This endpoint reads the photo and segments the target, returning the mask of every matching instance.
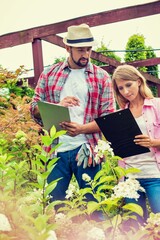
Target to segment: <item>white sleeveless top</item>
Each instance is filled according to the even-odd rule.
[[[160,171],[158,168],[156,160],[153,152],[147,152],[149,153],[145,153],[129,157],[125,158],[126,168],[134,167],[142,171],[140,173],[132,174],[131,175],[136,177],[139,178],[160,178]],[[145,122],[143,116],[139,116],[141,117],[135,118],[135,119],[141,130],[144,135],[148,135]]]
[[[77,97],[80,101],[80,106],[77,106],[69,107],[69,110],[72,122],[76,122],[80,124],[83,124],[84,116],[85,109],[87,104],[87,97],[88,89],[86,81],[85,72],[85,68],[81,69],[71,69],[71,71],[64,86],[62,92],[61,90],[60,100],[67,96],[72,96]],[[66,134],[62,136],[61,135],[58,141],[64,143],[58,148],[58,152],[62,152],[75,149],[76,148],[86,142],[87,142],[87,140],[84,134],[81,134],[74,137],[69,136]]]

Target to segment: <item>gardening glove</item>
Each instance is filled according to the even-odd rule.
[[[96,165],[94,159],[93,151],[90,145],[86,143],[84,143],[81,147],[77,154],[76,158],[77,164],[77,166],[80,166],[83,162],[83,166],[84,170],[88,165],[89,168],[92,164],[94,166]]]

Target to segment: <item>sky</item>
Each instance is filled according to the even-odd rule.
[[[13,32],[54,23],[91,14],[135,5],[157,1],[145,0],[69,0],[63,0],[59,1],[55,0],[0,0],[1,9],[0,20],[0,35]],[[110,50],[125,50],[126,44],[130,36],[134,34],[141,34],[144,36],[146,45],[159,50],[155,51],[157,57],[160,57],[160,31],[158,25],[160,21],[160,14],[150,16],[104,25],[91,28],[93,34],[98,43],[99,47],[102,41]],[[10,48],[0,49],[0,65],[9,70],[16,70],[20,65],[24,65],[26,69],[33,69],[32,48],[31,43],[28,43]],[[50,65],[54,62],[54,58],[67,57],[67,53],[64,49],[43,41],[42,43],[44,67]],[[123,59],[124,51],[115,53]],[[66,33],[59,35],[63,37],[67,34]]]

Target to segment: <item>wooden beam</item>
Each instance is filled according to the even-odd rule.
[[[143,76],[144,76],[146,80],[152,83],[160,85],[160,79],[157,78],[150,74],[140,71]],[[102,68],[112,75],[115,69],[114,67],[110,66],[102,66]]]
[[[111,65],[115,67],[119,65],[119,61],[116,60],[106,56],[100,53],[98,53],[94,51],[92,51],[91,56],[91,58],[102,62],[108,65]],[[62,37],[55,35],[51,36],[48,36],[44,38],[41,38],[44,40],[51,43],[58,45],[59,47],[63,47],[64,49],[64,44],[62,40]]]
[[[152,66],[160,64],[160,57],[156,57],[158,58],[153,58],[142,60],[138,60],[130,62],[126,62],[126,64],[128,64],[132,65],[136,67],[147,66]],[[98,60],[107,64],[109,64],[115,67],[116,66],[120,63],[119,62],[103,55],[103,54],[92,51],[91,59],[92,58]],[[43,40],[56,45],[60,47],[64,48],[64,44],[62,40],[63,40],[62,37],[55,35],[51,35],[53,36],[48,36],[41,39]],[[122,64],[124,64],[123,62]]]
[[[153,58],[142,60],[138,60],[131,62],[127,62],[124,64],[129,64],[135,66],[136,67],[151,66],[157,65],[160,64],[160,57],[156,57],[158,58]]]
[[[41,40],[39,39],[35,39],[32,44],[33,57],[34,71],[34,85],[36,85],[39,77],[41,73],[42,72],[44,67],[43,64],[43,60],[42,47]]]
[[[160,79],[157,78],[152,75],[141,71],[142,75],[144,76],[146,80],[159,85],[160,83]]]
[[[106,66],[101,67],[104,69],[111,74],[112,74],[115,68],[120,65],[125,64],[125,63],[121,63],[120,62],[116,60],[106,56],[100,53],[93,51],[92,50],[91,57],[91,58],[102,62],[108,66]],[[160,63],[160,58],[152,58],[150,59],[143,60],[137,61],[139,60],[135,61],[126,63],[126,64],[128,64],[132,65],[136,67],[145,66],[151,66],[156,65]],[[61,37],[59,36],[54,35],[52,36],[48,36],[42,39],[44,40],[57,45],[61,47],[64,47],[64,45]],[[159,79],[155,77],[150,74],[145,73],[145,78],[149,81],[153,82],[154,83],[160,84],[160,79]],[[143,72],[142,73],[143,75]]]
[[[112,10],[84,16],[64,21],[56,23],[38,27],[16,32],[3,35],[0,36],[0,49],[14,46],[31,42],[33,42],[34,39],[38,38],[42,38],[51,35],[66,32],[68,26],[75,24],[87,23],[90,27],[93,27],[108,24],[132,19],[137,18],[148,16],[160,13],[160,1],[156,1],[150,3],[133,6],[117,9]]]

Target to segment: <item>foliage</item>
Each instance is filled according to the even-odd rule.
[[[6,69],[0,68],[0,85],[1,89],[0,94],[0,119],[1,117],[0,126],[0,130],[1,136],[5,136],[9,143],[12,142],[12,145],[9,144],[9,149],[13,148],[16,153],[16,149],[14,146],[12,141],[15,137],[18,130],[23,130],[24,133],[27,134],[27,142],[26,147],[29,151],[30,146],[34,144],[40,140],[39,134],[40,128],[31,118],[29,109],[32,98],[34,92],[33,88],[31,91],[27,84],[24,88],[22,85],[18,86],[20,77],[24,71],[24,66],[20,66],[15,72],[11,72]],[[25,153],[31,157],[32,153]],[[24,155],[24,150],[22,147],[22,151]],[[22,154],[19,150],[18,154]]]
[[[28,81],[22,78],[21,75],[27,72],[27,71],[22,64],[17,70],[13,71],[15,72],[9,71],[1,66],[0,67],[0,88],[4,89],[8,89],[10,94],[11,92],[17,96],[25,97],[24,96],[32,97],[34,93],[34,90],[28,86]],[[0,94],[1,96],[1,92]]]
[[[6,139],[10,142],[15,138],[15,134],[16,134],[18,130],[23,130],[23,132],[27,134],[27,146],[26,146],[29,151],[30,147],[30,146],[34,144],[40,140],[38,132],[39,132],[40,128],[31,118],[29,110],[31,99],[32,98],[26,97],[24,96],[23,98],[19,97],[17,97],[13,94],[10,94],[9,99],[7,99],[4,97],[0,97],[0,101],[1,105],[0,110],[0,119],[1,117],[0,126],[0,135],[5,136]],[[9,149],[13,147],[16,152],[16,150],[14,147],[13,142],[12,145],[9,145]],[[24,149],[21,150],[24,151]]]
[[[58,62],[63,62],[67,59],[64,57],[59,57],[61,58],[56,58],[54,59],[54,63],[52,64],[60,63]]]
[[[106,56],[116,60],[120,62],[121,62],[121,58],[114,53],[109,50],[102,41],[101,44],[101,46],[94,50],[97,52],[99,52]],[[97,60],[91,59],[91,62],[96,65],[98,66],[102,66],[105,64],[102,62]]]
[[[150,46],[147,47],[145,44],[145,38],[143,35],[139,34],[133,34],[128,40],[127,45],[126,43],[126,48],[127,52],[125,53],[124,58],[125,62],[127,62],[139,60],[143,60],[151,58],[156,57],[156,55],[154,52],[152,47]],[[139,70],[146,72],[147,72],[156,77],[158,77],[158,65],[154,65],[156,66],[140,67]]]
[[[125,62],[127,62],[139,60],[143,60],[156,57],[156,55],[154,52],[152,47],[150,46],[147,47],[145,44],[145,39],[143,35],[137,34],[133,34],[129,39],[126,45],[126,50],[129,51],[125,53],[124,58]],[[139,67],[138,69],[144,72],[147,72],[152,75],[156,77],[158,77],[158,65],[155,65],[153,66]],[[150,85],[150,87],[155,97],[158,93],[157,91],[157,87],[155,86]]]
[[[74,191],[74,195],[68,192],[69,196],[64,202],[65,206],[59,209],[59,213],[55,213],[53,206],[63,203],[58,201],[50,203],[49,193],[56,187],[58,179],[47,185],[47,177],[49,173],[53,168],[58,160],[57,158],[54,158],[48,163],[49,158],[54,149],[47,153],[42,146],[49,146],[50,142],[66,132],[64,131],[56,132],[54,125],[50,133],[45,132],[45,135],[41,135],[42,145],[34,145],[33,148],[37,150],[37,154],[32,165],[32,172],[36,175],[34,183],[30,178],[26,179],[27,163],[27,157],[24,157],[17,165],[16,155],[14,151],[8,151],[6,140],[1,138],[0,159],[1,166],[0,167],[0,227],[1,239],[15,239],[34,240],[32,239],[43,240],[55,239],[62,240],[75,239],[80,240],[85,239],[90,240],[117,239],[118,235],[122,239],[140,239],[144,236],[146,237],[150,236],[150,239],[155,236],[159,236],[156,230],[155,232],[153,227],[156,222],[158,231],[159,226],[158,222],[154,221],[148,220],[148,224],[144,227],[143,231],[138,231],[127,223],[131,216],[135,222],[132,212],[142,215],[142,210],[137,204],[128,204],[124,205],[122,197],[113,196],[114,186],[118,185],[118,179],[130,172],[136,172],[136,169],[125,170],[117,166],[117,161],[121,159],[115,156],[111,156],[108,152],[105,152],[106,160],[103,164],[102,170],[96,175],[95,179],[91,181],[87,176],[82,176],[88,183],[88,188]],[[90,215],[100,209],[102,210],[105,218],[102,222],[90,220]],[[85,202],[85,193],[92,193],[98,202]],[[16,134],[16,139],[23,139],[25,134],[20,132]],[[8,222],[4,224],[4,215]],[[19,141],[14,141],[19,146]],[[152,213],[152,218],[157,218]],[[131,188],[128,188],[129,192],[131,192]],[[25,141],[20,141],[22,144]]]
[[[89,179],[86,175],[83,176],[84,180],[88,182],[88,187],[84,189],[79,189],[74,177],[66,193],[66,200],[50,202],[50,193],[56,186],[59,179],[47,185],[47,178],[50,172],[54,167],[59,158],[55,157],[49,161],[51,154],[59,147],[59,143],[49,152],[44,151],[44,147],[48,147],[51,142],[66,132],[62,131],[56,132],[54,125],[49,133],[46,131],[39,133],[39,126],[33,122],[29,113],[29,106],[31,98],[18,96],[10,93],[9,98],[1,97],[2,104],[0,110],[1,117],[0,128],[1,133],[0,136],[0,239],[5,240],[18,239],[29,240],[80,240],[84,239],[89,240],[107,240],[122,239],[126,240],[135,239],[140,240],[145,239],[160,239],[160,231],[159,214],[155,214],[151,213],[146,225],[142,230],[133,228],[128,221],[132,220],[135,224],[135,217],[133,213],[142,215],[142,209],[137,204],[124,204],[124,190],[120,193],[116,191],[116,186],[120,186],[121,180],[124,176],[137,171],[136,169],[130,169],[126,170],[118,166],[118,162],[123,160],[117,156],[113,156],[109,149],[102,151],[97,151],[98,157],[104,154],[106,160],[102,165],[102,170],[95,176],[94,180]],[[102,211],[104,219],[101,222],[95,221],[90,216],[98,211]],[[97,201],[86,201],[86,193],[94,196]],[[54,206],[64,203],[63,207],[59,208],[59,212],[54,212]],[[126,194],[131,194],[131,186]]]
[[[146,59],[146,52],[144,51],[145,47],[145,39],[143,35],[137,34],[132,35],[129,39],[126,45],[126,50],[129,52],[126,52],[124,58],[125,62],[133,61],[138,60],[142,60]],[[139,70],[141,70],[145,72],[147,71],[146,67],[140,67]]]

